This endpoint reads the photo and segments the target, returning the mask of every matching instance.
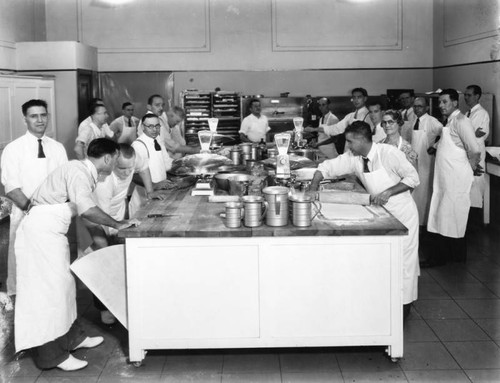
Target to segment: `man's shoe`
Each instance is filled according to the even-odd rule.
[[[109,310],[104,310],[102,311],[101,312],[101,321],[103,324],[110,325],[116,323],[116,319],[113,315]]]
[[[93,348],[103,343],[104,339],[102,336],[98,336],[94,337],[87,337],[78,345],[73,349],[73,351],[81,348]]]
[[[57,364],[57,368],[58,368],[65,371],[74,371],[82,369],[88,365],[88,362],[76,358],[71,355],[69,355],[69,357],[64,361],[58,365]]]

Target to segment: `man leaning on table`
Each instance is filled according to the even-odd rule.
[[[417,299],[418,289],[419,264],[418,259],[418,212],[410,193],[419,183],[418,175],[415,169],[406,158],[403,152],[390,145],[373,143],[371,126],[362,121],[355,121],[345,129],[346,145],[350,150],[334,159],[324,161],[315,173],[311,185],[312,192],[318,190],[320,181],[324,178],[331,178],[354,172],[371,196],[372,203],[383,206],[408,228],[408,235],[403,238],[403,313],[405,320],[410,312],[412,302]]]
[[[68,240],[66,236],[72,217],[79,215],[94,223],[109,226],[119,230],[137,224],[138,221],[117,221],[97,207],[92,194],[99,177],[105,177],[110,174],[120,153],[117,143],[106,138],[92,140],[88,147],[87,157],[84,161],[73,160],[59,167],[48,175],[34,193],[26,216],[22,221],[17,232],[15,247],[17,259],[17,293],[14,324],[16,352],[30,348],[36,364],[39,368],[45,369],[57,367],[66,371],[78,370],[86,366],[89,362],[72,357],[71,351],[81,348],[93,348],[103,342],[103,337],[88,337],[77,319],[76,294],[75,280],[70,271],[70,253]]]
[[[29,204],[32,194],[47,176],[51,172],[68,161],[64,145],[45,135],[49,119],[46,101],[33,98],[22,105],[22,110],[27,130],[25,134],[8,144],[4,149],[1,160],[1,181],[5,188],[6,196],[14,202],[10,216],[9,245],[8,250],[7,295],[16,295],[16,265],[14,244],[17,229]]]

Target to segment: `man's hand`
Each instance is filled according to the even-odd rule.
[[[132,219],[128,220],[124,220],[117,222],[119,223],[116,229],[119,230],[125,229],[129,227],[139,226],[141,222],[139,220],[135,219]]]
[[[387,190],[386,190],[375,196],[371,197],[371,202],[377,205],[381,205],[382,206],[386,204],[391,196],[391,193]]]
[[[431,146],[431,148],[430,146],[427,150],[427,153],[430,155],[435,155],[437,151],[436,148],[435,148]]]
[[[478,128],[475,132],[475,136],[478,138],[482,137],[487,134],[480,128]]]
[[[304,128],[304,132],[311,133],[317,132],[318,130],[318,128],[310,127],[312,126],[308,126]]]
[[[480,175],[484,174],[484,170],[482,166],[478,164],[476,167],[476,168],[473,173],[475,177],[476,176],[482,176]]]
[[[172,189],[176,187],[176,184],[173,182],[167,179],[165,180],[154,184],[154,189],[157,190],[168,190]]]
[[[166,198],[166,196],[162,191],[158,190],[159,191],[155,191],[148,193],[147,194],[147,199],[150,200],[154,199],[155,200],[165,200]]]

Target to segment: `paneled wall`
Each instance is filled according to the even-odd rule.
[[[279,70],[381,68],[432,67],[432,50],[428,47],[432,37],[433,8],[431,0],[408,1],[404,0],[374,0],[360,3],[347,0],[171,0],[167,1],[145,0],[130,2],[120,7],[106,7],[101,0],[46,0],[47,28],[47,41],[75,40],[98,48],[99,71],[159,71],[163,70],[182,71],[213,70]]]

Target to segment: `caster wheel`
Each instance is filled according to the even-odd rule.
[[[391,360],[394,364],[395,363],[399,362],[399,358],[391,358]]]
[[[134,367],[138,368],[142,366],[142,361],[138,361],[140,362],[134,362],[132,363]]]

